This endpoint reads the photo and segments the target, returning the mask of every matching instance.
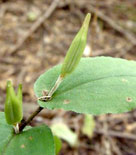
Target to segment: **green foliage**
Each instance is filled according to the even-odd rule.
[[[87,14],[82,26],[72,42],[70,48],[69,48],[66,56],[63,63],[61,71],[61,76],[63,77],[67,75],[68,74],[69,74],[75,69],[79,62],[83,53],[84,49],[86,45],[87,35],[90,19],[91,16],[89,12],[88,14]]]
[[[70,144],[70,146],[74,147],[77,146],[78,140],[77,134],[72,131],[67,125],[61,122],[59,123],[54,123],[51,127],[51,131],[52,129],[53,134],[64,140]]]
[[[92,138],[95,126],[95,122],[93,116],[89,114],[85,114],[84,116],[84,120],[82,129],[82,133],[90,138]]]
[[[62,108],[66,110],[71,110],[80,113],[96,114],[113,113],[118,113],[130,111],[136,107],[136,62],[132,61],[128,61],[123,59],[107,57],[98,57],[94,58],[82,58],[82,59],[77,68],[72,74],[66,77],[52,97],[52,99],[47,102],[39,101],[38,102],[40,106],[50,109],[57,109]],[[34,89],[37,96],[38,97],[42,96],[42,90],[50,90],[53,86],[53,85],[61,71],[61,65],[58,65],[45,73],[38,78],[34,86]]]
[[[29,154],[38,155],[55,155],[54,140],[51,131],[48,127],[44,125],[37,127],[32,128],[24,131],[19,134],[14,134],[12,126],[7,124],[5,119],[4,117],[4,113],[0,113],[0,155],[31,155]]]
[[[6,93],[5,109],[5,115],[7,123],[10,124],[15,125],[15,124],[20,122],[23,116],[22,107],[22,86],[21,84],[19,85],[17,95],[16,95],[13,87],[11,81],[9,81],[7,82]]]
[[[0,155],[5,155],[1,153],[3,152],[2,151],[4,148],[6,144],[7,146],[7,142],[9,141],[13,134],[13,130],[12,125],[8,125],[6,122],[5,117],[3,112],[0,112]]]
[[[58,155],[62,147],[62,143],[60,139],[61,138],[59,138],[56,136],[54,136],[55,149],[56,155]]]

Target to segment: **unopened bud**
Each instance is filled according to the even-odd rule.
[[[17,95],[16,95],[13,87],[11,81],[9,81],[7,82],[6,93],[5,109],[5,114],[6,120],[8,124],[15,125],[21,121],[23,116],[22,107],[22,85],[20,84],[18,88]]]
[[[79,62],[81,58],[85,48],[86,44],[88,29],[91,16],[91,15],[89,12],[86,16],[82,26],[72,42],[70,48],[69,48],[66,56],[63,63],[61,71],[61,75],[59,76],[64,77],[66,76],[66,75],[71,73],[75,69]]]

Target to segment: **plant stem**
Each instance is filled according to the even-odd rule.
[[[51,90],[50,91],[48,95],[49,96],[44,96],[37,98],[40,100],[47,102],[52,96],[55,91],[56,91],[63,79],[63,77],[59,76],[55,84]],[[30,123],[33,119],[43,108],[44,107],[38,107],[34,113],[32,113],[32,114],[27,120],[20,124],[19,131],[20,133],[26,126],[26,125]]]
[[[60,74],[57,80],[52,88],[49,92],[48,95],[42,96],[38,98],[40,100],[45,102],[51,99],[51,98],[53,94],[57,89],[63,80],[63,77],[61,77]]]
[[[43,96],[37,99],[42,100],[46,102],[50,99],[54,92],[56,91],[63,79],[63,77],[59,76],[55,84],[51,90],[50,91],[48,95],[49,96]],[[27,120],[20,124],[19,131],[19,132],[23,131],[23,130],[26,126],[26,125],[30,123],[33,119],[43,108],[44,107],[38,107],[34,113],[32,113],[32,114]]]
[[[36,110],[37,111],[33,111],[35,112],[31,114],[33,115],[29,115],[31,116],[25,121],[21,124],[20,125],[19,132],[21,132],[26,126],[27,125],[31,122],[36,115],[42,110],[44,110],[42,109],[44,108],[39,106]]]
[[[48,96],[52,96],[55,91],[56,91],[63,79],[61,76],[59,76],[55,84],[51,90],[50,91],[48,95]]]
[[[19,132],[19,124],[17,122],[17,124],[13,126],[14,128],[15,133],[18,134]]]

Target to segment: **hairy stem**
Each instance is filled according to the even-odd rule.
[[[19,131],[21,132],[33,119],[39,112],[40,114],[41,109],[42,111],[43,109],[44,108],[39,106],[30,116],[28,119],[21,124],[20,125]]]

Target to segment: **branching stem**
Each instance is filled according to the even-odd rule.
[[[47,96],[43,96],[37,99],[45,102],[46,102],[51,99],[52,96],[55,91],[56,91],[63,79],[63,77],[59,76],[55,84],[50,91]],[[23,131],[23,130],[33,119],[33,118],[44,108],[39,106],[34,113],[33,112],[31,116],[30,114],[30,116],[27,120],[20,124],[19,131],[19,132]]]

